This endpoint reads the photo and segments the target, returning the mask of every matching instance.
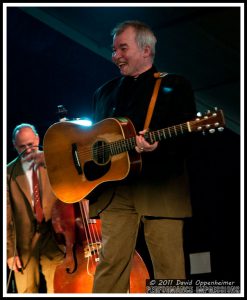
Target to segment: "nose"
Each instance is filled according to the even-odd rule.
[[[25,155],[30,154],[34,149],[33,145],[26,145],[23,147],[23,151],[25,151]]]
[[[30,153],[32,151],[33,147],[31,146],[32,147],[28,146],[25,146],[26,153]]]

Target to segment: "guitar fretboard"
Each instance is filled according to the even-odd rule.
[[[152,143],[158,141],[171,138],[175,136],[181,135],[186,133],[189,131],[188,122],[180,124],[172,126],[162,129],[155,131],[150,132],[146,132],[144,136],[146,140]],[[109,145],[110,155],[114,155],[134,149],[136,145],[136,141],[135,136],[127,139],[123,139],[110,143]]]

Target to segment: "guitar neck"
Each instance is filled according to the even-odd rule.
[[[144,136],[146,140],[152,143],[157,141],[161,141],[162,140],[167,139],[181,135],[187,133],[189,130],[189,122],[185,123],[184,123],[177,125],[171,126],[166,128],[155,131],[150,132],[146,132],[146,133]]]
[[[144,138],[150,143],[179,136],[189,132],[200,132],[204,133],[206,130],[213,134],[217,130],[221,132],[224,129],[225,123],[223,112],[222,110],[216,110],[213,112],[208,111],[204,116],[197,117],[196,119],[190,121],[155,131],[149,132],[149,131],[145,133]],[[136,145],[136,140],[134,135],[133,137],[116,141],[109,144],[110,150],[111,155],[112,155],[128,151],[134,149]]]
[[[184,134],[190,131],[190,125],[189,127],[190,122],[186,122],[181,124],[172,126],[162,129],[156,131],[146,132],[144,136],[147,141],[151,143],[167,139]],[[136,140],[135,136],[127,139],[123,139],[113,142],[109,144],[110,148],[110,151],[111,155],[115,155],[124,152],[129,151],[134,149],[136,145]]]

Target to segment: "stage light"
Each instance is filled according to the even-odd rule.
[[[90,119],[86,118],[78,118],[70,120],[70,122],[74,122],[73,123],[88,127],[92,126],[92,121]]]

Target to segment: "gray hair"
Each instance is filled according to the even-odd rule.
[[[30,128],[35,134],[36,135],[38,136],[38,133],[36,129],[33,125],[26,123],[22,123],[18,125],[14,128],[12,135],[12,141],[14,144],[16,137],[17,133],[23,128]]]
[[[142,22],[134,20],[133,21],[129,20],[118,24],[117,25],[112,31],[111,33],[112,37],[117,36],[123,32],[123,31],[129,27],[131,27],[135,30],[136,36],[136,41],[139,48],[144,49],[145,46],[150,46],[151,50],[151,54],[154,59],[155,53],[155,47],[157,40],[153,32],[150,28],[149,26]]]

